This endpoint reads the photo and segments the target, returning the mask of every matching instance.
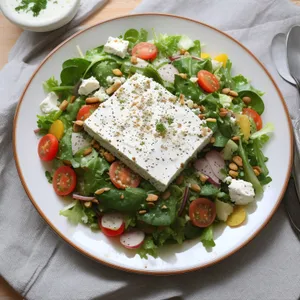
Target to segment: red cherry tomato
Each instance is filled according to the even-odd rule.
[[[53,178],[53,186],[55,191],[58,195],[63,196],[67,195],[73,192],[76,186],[76,174],[74,170],[71,167],[67,166],[60,166],[55,172]]]
[[[79,120],[83,121],[87,119],[98,107],[100,105],[96,104],[92,104],[94,105],[83,105],[78,112],[77,116],[77,120]]]
[[[141,178],[136,174],[134,173],[127,167],[119,161],[117,161],[111,164],[109,171],[109,175],[112,182],[118,189],[125,189],[126,187],[130,187],[137,188],[140,183]]]
[[[198,198],[191,202],[189,209],[189,216],[193,225],[199,227],[207,227],[212,224],[215,219],[216,215],[216,208],[215,203],[206,198]]]
[[[134,47],[132,50],[132,55],[145,60],[153,60],[157,57],[158,51],[157,47],[153,44],[146,42],[141,42],[134,46]]]
[[[125,223],[123,222],[122,226],[117,230],[111,230],[103,227],[101,223],[101,218],[98,218],[98,225],[101,230],[103,233],[104,234],[109,237],[112,237],[120,235],[124,232],[125,228]]]
[[[243,110],[243,114],[245,114],[249,117],[251,117],[254,121],[256,125],[257,130],[263,129],[262,128],[262,120],[259,114],[254,110],[250,108],[244,108]]]
[[[216,76],[209,72],[205,70],[202,70],[198,72],[198,83],[201,88],[206,92],[211,93],[215,92],[220,89],[220,84]]]
[[[41,139],[39,142],[38,149],[38,153],[41,160],[46,161],[50,161],[54,159],[55,158],[59,148],[59,144],[57,138],[52,134],[48,134],[41,138]]]

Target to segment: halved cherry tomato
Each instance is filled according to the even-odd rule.
[[[151,61],[155,59],[158,53],[158,51],[157,47],[153,44],[146,42],[141,42],[134,46],[134,47],[132,50],[132,55],[145,60],[151,60]]]
[[[76,186],[76,174],[74,170],[71,167],[67,166],[60,166],[55,172],[53,178],[53,186],[55,191],[58,195],[63,196],[67,195],[74,191],[74,190]]]
[[[250,108],[244,108],[243,110],[243,114],[245,114],[249,117],[251,117],[254,121],[256,125],[257,129],[258,130],[262,129],[262,120],[259,114],[254,110]]]
[[[41,138],[41,139],[39,142],[38,149],[38,153],[41,160],[45,161],[49,161],[54,159],[58,151],[59,145],[57,138],[52,134],[48,134]]]
[[[206,92],[211,93],[215,92],[220,89],[220,84],[218,80],[215,75],[205,70],[202,70],[198,72],[198,83],[201,88]]]
[[[103,233],[104,234],[109,237],[112,237],[120,235],[124,232],[125,228],[125,223],[123,223],[121,227],[117,230],[111,230],[103,227],[101,223],[101,218],[98,218],[98,225],[101,230]]]
[[[118,189],[125,189],[126,187],[130,187],[137,188],[140,183],[141,179],[138,175],[134,173],[127,167],[119,161],[117,161],[111,164],[109,171],[109,175],[112,182]]]
[[[189,209],[189,216],[193,225],[199,227],[207,227],[212,224],[215,219],[216,215],[216,208],[215,203],[206,198],[198,198],[191,202]]]
[[[87,119],[98,107],[100,105],[96,104],[92,104],[94,105],[83,105],[78,112],[77,116],[77,120],[79,120],[83,121]]]

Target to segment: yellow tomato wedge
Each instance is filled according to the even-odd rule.
[[[211,54],[206,53],[201,53],[201,58],[204,59],[212,57],[209,55]]]
[[[238,116],[237,121],[246,141],[249,139],[251,131],[250,121],[247,115],[239,115],[239,118]]]
[[[228,218],[226,222],[227,225],[231,227],[235,227],[239,226],[245,221],[246,217],[246,213],[245,209],[241,206],[236,206],[233,211],[231,215]]]
[[[227,54],[220,54],[213,59],[217,61],[218,61],[222,63],[223,63],[223,67],[226,67],[226,64],[228,60],[228,58]]]
[[[54,121],[49,130],[49,133],[53,134],[59,141],[62,137],[64,133],[64,125],[62,121],[61,120],[58,120]]]

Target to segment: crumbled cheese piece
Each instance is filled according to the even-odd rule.
[[[209,141],[213,133],[209,129],[205,137],[201,135],[203,123],[186,105],[181,105],[169,91],[152,79],[137,73],[131,77],[105,102],[84,122],[84,129],[106,149],[121,160],[135,172],[153,184],[158,190],[163,191],[175,179],[182,169]]]
[[[58,103],[58,97],[54,92],[50,92],[42,102],[41,101],[40,107],[41,111],[45,114],[48,114],[54,111],[58,111],[59,110]]]
[[[123,84],[126,80],[126,78],[124,77],[111,76],[107,76],[106,79],[107,83],[110,84],[114,84],[114,83],[119,81],[119,82]]]
[[[123,58],[126,56],[129,43],[128,41],[122,39],[111,37],[109,37],[107,42],[104,46],[104,50],[105,52],[113,54]]]
[[[223,63],[212,59],[211,61],[212,63],[212,68],[213,72],[214,72],[220,68],[222,67]]]
[[[102,87],[101,86],[99,90],[95,92],[93,96],[98,98],[101,102],[106,101],[109,97],[110,96],[106,93],[104,88]]]
[[[94,91],[98,89],[99,89],[100,85],[98,81],[95,77],[91,76],[93,77],[91,77],[87,79],[82,80],[82,82],[78,90],[78,93],[81,95],[88,95]]]
[[[197,77],[193,77],[193,75],[190,79],[191,82],[195,83],[199,80],[198,79]]]
[[[237,124],[236,123],[236,118],[234,117],[230,117],[230,123],[233,125]]]
[[[230,184],[232,181],[232,177],[230,176],[226,176],[228,177],[224,178],[223,182],[227,184]]]
[[[228,218],[228,217],[233,211],[233,206],[228,203],[223,202],[217,199],[215,202],[216,206],[216,212],[217,216],[220,221],[224,221],[225,222]]]
[[[191,109],[193,108],[194,104],[195,103],[191,100],[188,100],[185,102],[187,106]]]
[[[228,188],[229,188],[229,193],[231,200],[236,203],[234,204],[241,205],[245,205],[253,201],[255,196],[253,185],[249,182],[242,180],[240,180],[232,179],[232,181]]]

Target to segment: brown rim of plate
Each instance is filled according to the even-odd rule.
[[[170,14],[160,13],[142,13],[140,14],[124,15],[96,23],[76,33],[67,39],[51,51],[36,69],[26,86],[20,98],[15,114],[13,125],[13,146],[14,156],[18,173],[23,186],[29,198],[36,209],[41,216],[56,233],[65,241],[78,251],[92,259],[105,265],[113,268],[133,273],[152,275],[174,275],[194,271],[213,265],[235,253],[256,237],[271,219],[278,207],[283,197],[287,187],[292,168],[293,146],[293,134],[291,122],[286,104],[282,95],[277,85],[270,74],[261,62],[256,57],[254,54],[239,42],[227,34],[218,29],[204,23],[188,18]],[[76,245],[59,231],[54,224],[52,224],[39,207],[33,198],[26,184],[21,170],[19,165],[18,156],[16,152],[16,126],[20,107],[24,96],[31,82],[45,62],[58,50],[75,37],[96,26],[119,19],[128,18],[139,16],[150,16],[148,15],[159,16],[163,16],[181,19],[196,23],[209,28],[225,36],[230,39],[241,47],[252,56],[268,76],[275,88],[281,100],[289,126],[290,140],[290,159],[285,181],[282,188],[280,195],[273,210],[258,230],[237,248],[213,261],[206,264],[185,270],[181,270],[165,272],[146,271],[131,269],[112,264],[102,260]]]

